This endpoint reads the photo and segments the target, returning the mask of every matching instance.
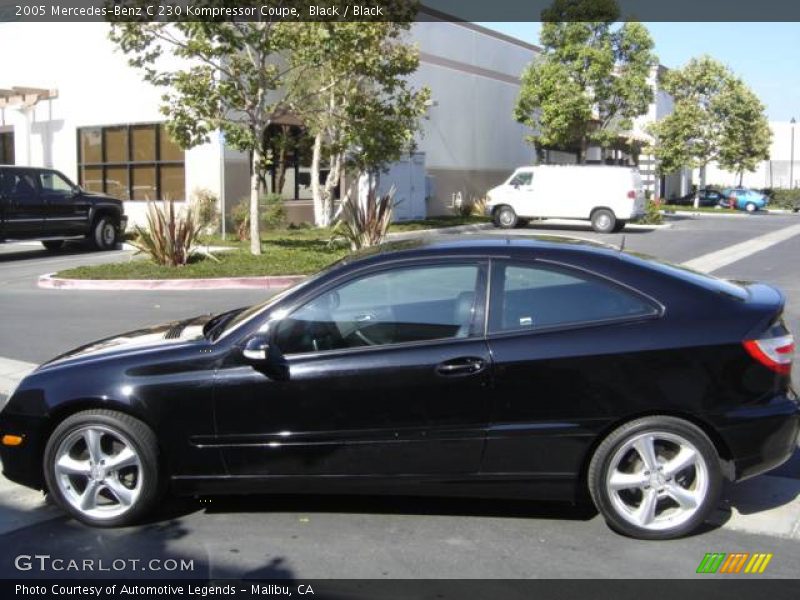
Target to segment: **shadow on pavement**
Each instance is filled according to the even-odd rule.
[[[63,248],[51,252],[40,245],[24,245],[16,244],[0,245],[0,263],[6,262],[30,260],[85,255],[90,254],[105,255],[111,252],[115,252],[122,249],[121,245],[113,250],[100,252],[95,250],[88,242],[75,242],[66,244]]]

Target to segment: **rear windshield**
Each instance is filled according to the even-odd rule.
[[[651,256],[627,251],[628,256],[640,260],[655,270],[684,280],[713,292],[720,293],[740,301],[746,301],[749,297],[746,288],[739,284],[728,280],[722,279],[682,266],[660,260]]]

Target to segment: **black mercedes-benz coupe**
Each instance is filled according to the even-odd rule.
[[[782,464],[795,451],[800,423],[798,400],[789,381],[794,342],[782,321],[784,297],[770,285],[725,281],[580,240],[496,238],[390,244],[342,261],[258,306],[127,333],[77,349],[48,362],[24,379],[0,414],[1,456],[6,477],[27,486],[47,490],[58,504],[82,522],[99,526],[126,525],[150,511],[163,491],[184,494],[307,492],[505,497],[578,501],[589,496],[613,529],[639,538],[668,539],[693,531],[716,505],[723,478],[740,481]]]

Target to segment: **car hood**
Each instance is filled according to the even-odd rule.
[[[140,351],[158,348],[197,339],[203,339],[203,326],[214,316],[207,314],[180,321],[174,321],[150,327],[127,332],[90,343],[62,354],[43,364],[42,368],[90,359],[124,354],[133,351]]]

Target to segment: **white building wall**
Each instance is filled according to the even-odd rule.
[[[773,121],[769,123],[772,134],[769,160],[761,162],[754,172],[745,172],[743,178],[743,186],[757,188],[779,188],[800,187],[800,124],[792,124],[786,121]],[[706,168],[706,180],[709,185],[730,186],[739,185],[738,174],[720,168],[715,162]],[[790,169],[789,164],[792,157],[792,141],[794,137],[794,168]],[[794,181],[790,186],[790,173]],[[694,175],[699,181],[699,173]],[[794,136],[791,133],[794,128]]]
[[[23,165],[53,167],[77,182],[77,127],[165,121],[159,110],[161,90],[143,82],[140,72],[129,67],[125,56],[108,39],[109,24],[103,23],[16,23],[0,24],[0,56],[4,57],[0,71],[0,88],[23,86],[58,90],[58,99],[40,102],[30,114],[30,129],[23,112],[13,108],[4,109],[0,115],[0,127],[13,128],[14,132],[16,164]],[[213,142],[187,151],[185,155],[185,188],[188,196],[196,188],[206,188],[218,195],[220,188],[220,163],[219,144]],[[126,202],[125,210],[132,222],[142,222],[146,202]]]

